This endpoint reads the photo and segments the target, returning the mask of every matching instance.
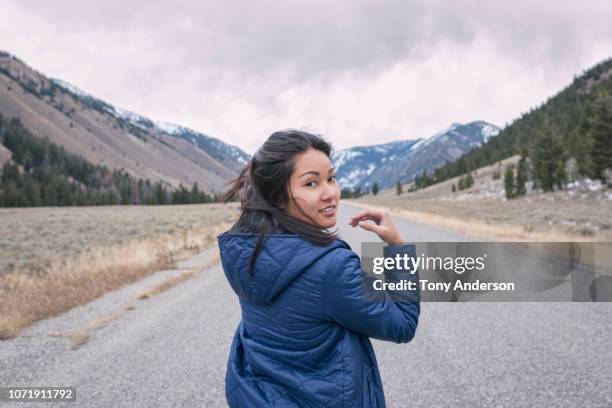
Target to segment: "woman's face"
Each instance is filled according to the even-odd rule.
[[[318,150],[312,148],[301,154],[296,156],[294,164],[294,170],[290,179],[290,189],[297,204],[315,221],[324,228],[333,227],[336,223],[336,216],[340,195],[340,189],[336,181],[335,170],[326,154]],[[291,196],[287,210],[289,214],[306,222],[312,223],[291,201]]]

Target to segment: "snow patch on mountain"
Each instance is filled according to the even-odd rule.
[[[155,122],[156,127],[163,131],[164,132],[170,134],[174,134],[178,133],[184,129],[180,126],[172,123],[164,122]]]
[[[483,143],[485,143],[492,137],[496,136],[500,133],[501,129],[498,128],[489,124],[484,124],[482,125],[482,129],[481,131],[483,135]]]
[[[214,157],[222,162],[227,162],[227,156],[236,161],[240,167],[248,162],[248,156],[241,150],[235,146],[227,144],[217,139],[191,129],[168,122],[155,122],[146,117],[135,112],[117,107],[109,104],[97,98],[75,86],[65,81],[58,79],[51,79],[54,83],[76,96],[85,100],[97,102],[98,108],[117,118],[125,121],[134,126],[146,131],[156,130],[158,132],[163,133],[182,138],[190,142],[194,145],[206,151]]]
[[[359,151],[352,150],[346,149],[348,150],[341,150],[336,153],[334,159],[336,170],[343,166],[345,163],[355,158],[363,155],[363,153]]]
[[[421,148],[427,146],[445,136],[450,132],[456,129],[459,125],[460,124],[454,123],[452,125],[438,132],[429,138],[425,140],[423,144],[419,146]]]
[[[113,108],[115,115],[124,119],[138,126],[144,121],[150,121],[149,119],[142,116],[132,111],[127,110],[119,108],[115,106],[113,106]]]
[[[86,92],[74,85],[68,82],[55,78],[51,78],[50,80],[57,85],[71,92],[72,93],[82,97],[94,98],[92,95]]]

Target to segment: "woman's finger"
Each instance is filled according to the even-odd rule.
[[[380,220],[377,220],[376,218],[369,216],[364,216],[348,222],[353,226],[359,225],[358,224],[359,222],[369,220],[373,221],[377,224],[380,224]]]
[[[366,212],[367,211],[363,210],[354,215],[355,216],[350,217],[350,221],[353,222],[357,219],[366,215]]]
[[[379,232],[380,227],[376,223],[370,222],[362,221],[357,224],[360,226],[360,227],[368,231],[375,232],[373,233],[379,234],[380,230]]]
[[[350,218],[350,222],[351,224],[355,224],[361,220],[364,219],[371,219],[376,220],[378,224],[382,218],[382,213],[380,210],[372,209],[369,209],[361,211],[354,216]]]
[[[359,212],[351,218],[357,218],[362,217],[366,215],[377,217],[383,216],[382,215],[382,211],[377,209],[366,209]]]
[[[353,222],[357,222],[361,220],[372,220],[376,219],[376,218],[370,215],[364,215],[360,217],[358,217],[352,220]]]

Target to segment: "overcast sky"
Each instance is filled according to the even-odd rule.
[[[517,0],[507,1],[456,0],[438,1],[333,0],[283,1],[158,1],[152,0],[56,1],[0,0],[0,48],[12,53],[46,75],[63,79],[121,108],[135,111],[152,119],[180,124],[219,138],[253,153],[272,131],[289,127],[304,128],[324,135],[338,148],[429,136],[455,122],[482,120],[502,126],[569,84],[575,75],[612,55],[612,1]]]

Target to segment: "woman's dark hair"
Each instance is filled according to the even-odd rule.
[[[295,157],[311,148],[322,152],[331,158],[332,146],[321,137],[299,130],[290,129],[273,133],[269,137],[253,156],[251,162],[244,167],[236,178],[228,183],[232,185],[223,198],[225,204],[236,194],[240,194],[241,208],[241,216],[228,232],[242,232],[260,234],[249,264],[249,273],[252,273],[256,258],[263,248],[267,234],[276,233],[293,233],[316,245],[329,245],[337,236],[337,232],[328,232],[307,214],[296,202],[290,188],[290,177],[294,170]],[[306,222],[290,215],[284,208],[290,201],[311,223]]]

